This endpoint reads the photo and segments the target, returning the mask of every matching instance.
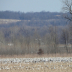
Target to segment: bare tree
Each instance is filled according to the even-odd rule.
[[[65,13],[64,17],[67,21],[68,19],[69,24],[68,28],[69,26],[69,32],[68,30],[69,34],[68,32],[69,36],[69,39],[71,43],[72,41],[72,0],[63,0],[63,3],[64,5],[62,9],[64,13],[65,11],[66,15]],[[72,49],[72,44],[71,47]]]
[[[64,18],[70,21],[72,21],[72,0],[63,0],[63,3],[64,5],[62,9],[64,13],[65,11],[67,13],[68,12],[67,16],[66,13],[64,17]]]
[[[57,26],[55,25],[56,26],[52,26],[49,28],[50,34],[50,41],[48,42],[51,42],[51,45],[53,49],[52,48],[52,53],[55,53],[55,55],[58,51],[57,43],[58,43],[57,30]]]
[[[65,47],[68,54],[68,47],[69,37],[69,33],[67,29],[63,29],[62,32],[62,37],[61,35],[64,45],[65,43]]]

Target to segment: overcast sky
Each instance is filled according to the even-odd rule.
[[[0,0],[0,11],[7,11],[5,10],[11,11],[15,11],[28,12],[39,12],[44,11],[57,12],[61,12],[62,5],[62,1],[60,0]]]

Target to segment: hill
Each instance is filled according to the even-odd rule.
[[[19,21],[20,23],[20,21],[25,22],[27,22],[27,25],[31,26],[35,26],[33,25],[37,26],[41,26],[46,25],[46,26],[51,25],[58,25],[56,26],[61,25],[62,26],[66,25],[66,21],[63,17],[63,14],[65,13],[51,12],[31,12],[25,13],[19,12],[5,11],[0,11],[0,24],[5,24],[14,23],[15,21],[15,23]],[[2,19],[3,19],[3,20],[2,21]],[[5,19],[7,20],[4,20]],[[9,19],[9,20],[8,21],[8,19]]]
[[[55,19],[62,19],[62,17],[63,13],[53,12],[29,12],[27,13],[19,12],[5,11],[0,11],[0,19],[16,19],[20,20],[18,19],[23,20],[42,20]]]

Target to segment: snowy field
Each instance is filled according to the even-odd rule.
[[[47,58],[4,58],[0,59],[0,72],[71,72],[72,70],[72,57],[49,57]]]

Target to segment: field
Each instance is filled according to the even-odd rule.
[[[21,20],[9,19],[0,19],[0,24],[6,24],[13,23],[21,21]]]
[[[71,72],[72,70],[72,57],[35,57],[31,58],[0,58],[0,72]]]
[[[38,63],[22,63],[16,64],[18,63],[12,64],[3,64],[2,67],[6,68],[1,70],[0,71],[1,72],[71,72],[72,70],[72,63],[66,63],[68,62],[64,63],[63,62],[59,63],[47,62],[42,62]]]

